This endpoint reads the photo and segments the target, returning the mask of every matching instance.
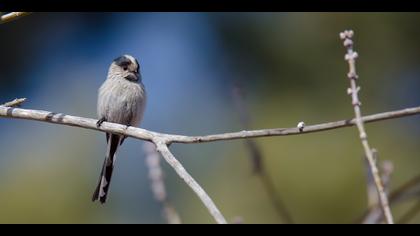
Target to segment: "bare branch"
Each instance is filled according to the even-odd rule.
[[[385,187],[376,164],[373,151],[369,145],[366,132],[363,123],[373,122],[420,114],[420,107],[416,107],[381,113],[363,117],[360,109],[361,103],[358,97],[359,88],[356,82],[358,78],[355,61],[358,55],[353,49],[353,31],[346,31],[339,34],[347,50],[345,58],[349,65],[348,77],[350,81],[350,87],[347,91],[351,96],[356,118],[308,126],[300,121],[298,127],[251,130],[245,130],[236,132],[199,136],[190,136],[161,133],[104,121],[99,128],[95,119],[68,115],[46,111],[15,108],[24,102],[25,98],[19,99],[0,105],[0,117],[33,120],[68,126],[72,126],[122,135],[154,143],[157,151],[195,193],[206,207],[217,223],[226,224],[226,220],[207,193],[193,178],[169,150],[169,145],[173,143],[183,143],[187,144],[262,137],[296,135],[323,131],[353,126],[357,126],[362,144],[378,194],[380,205],[387,223],[394,224]],[[161,170],[158,162],[152,163],[160,160],[155,156],[148,161],[153,191],[157,200],[163,203],[168,222],[173,223],[180,223],[179,216],[167,201]],[[12,21],[30,14],[30,12],[11,12],[0,16],[0,24]],[[383,176],[385,180],[393,172],[391,167],[390,171]],[[242,120],[246,127],[248,120]],[[261,171],[261,166],[256,166],[257,170]],[[262,158],[254,158],[259,162]],[[249,147],[256,143],[250,142]],[[418,211],[418,204],[414,212]],[[410,218],[414,213],[410,212]]]
[[[390,201],[393,203],[397,203],[406,201],[410,199],[416,198],[420,198],[420,175],[414,177],[397,189],[390,194]]]
[[[134,127],[128,127],[117,123],[103,122],[99,128],[96,126],[97,120],[95,119],[80,117],[47,111],[26,109],[5,107],[0,106],[0,117],[40,121],[61,125],[72,126],[105,132],[108,132],[147,141],[153,141],[154,137],[159,137],[167,141],[168,144],[173,143],[197,143],[250,138],[277,136],[298,135],[335,129],[354,126],[355,124],[355,119],[351,119],[325,123],[305,127],[304,131],[300,132],[297,127],[285,128],[266,129],[246,131],[242,131],[230,133],[208,135],[204,136],[189,136],[168,134],[155,132],[140,128]],[[368,123],[420,114],[420,107],[409,108],[366,116],[362,118],[363,122]]]
[[[193,143],[210,142],[226,140],[242,139],[247,138],[265,137],[276,136],[299,135],[309,133],[318,132],[340,128],[353,126],[356,124],[355,119],[347,119],[349,120],[344,120],[320,124],[308,126],[306,126],[304,130],[300,131],[298,127],[286,128],[282,128],[266,129],[247,131],[246,130],[237,132],[202,136],[190,136],[172,135],[169,139],[170,142],[181,143]],[[420,107],[415,107],[413,108],[408,108],[396,111],[380,113],[363,117],[363,121],[366,123],[374,122],[382,120],[391,119],[418,114],[420,113]]]
[[[397,223],[400,224],[404,224],[408,223],[412,219],[420,212],[420,201],[416,201],[418,202],[411,208],[399,219]]]
[[[382,171],[382,175],[381,176],[385,191],[388,196],[389,193],[391,177],[392,173],[393,173],[394,167],[392,162],[388,160],[383,161],[379,161],[378,153],[376,149],[373,148],[372,151],[373,156],[376,164],[378,165],[379,162]],[[379,198],[377,192],[376,185],[373,177],[370,171],[370,167],[368,162],[366,158],[365,160],[365,164],[367,173],[367,182],[368,208],[370,209],[379,205]]]
[[[167,144],[160,137],[154,140],[157,150],[172,167],[177,173],[192,189],[197,195],[210,212],[211,216],[212,215],[218,224],[227,224],[225,219],[212,200],[202,188],[192,177],[185,169],[182,165],[173,155],[168,148]]]
[[[360,87],[358,87],[356,82],[358,78],[356,71],[356,65],[355,61],[358,56],[357,52],[353,51],[353,43],[352,38],[354,34],[352,30],[340,33],[340,37],[343,41],[343,43],[347,50],[347,54],[345,56],[345,60],[347,60],[349,65],[349,69],[348,78],[350,81],[350,86],[352,86],[348,89],[348,93],[352,98],[352,104],[354,109],[355,115],[355,122],[360,134],[360,138],[365,152],[365,155],[368,161],[372,175],[373,175],[382,209],[384,213],[387,224],[393,224],[394,222],[392,214],[389,205],[387,194],[385,192],[381,177],[380,177],[378,168],[377,167],[373,155],[372,150],[369,145],[367,137],[367,134],[365,130],[360,107],[361,103],[359,99],[358,94]]]
[[[401,186],[397,189],[390,193],[389,196],[390,205],[393,206],[406,201],[414,199],[418,199],[420,195],[420,175],[418,175],[408,181]],[[377,223],[382,221],[383,217],[382,210],[377,204],[375,207],[369,208],[357,222],[361,222],[367,224],[372,224]]]
[[[0,106],[0,117],[22,119],[39,121],[62,125],[79,127],[104,132],[108,132],[147,141],[154,142],[159,141],[164,144],[159,145],[166,155],[164,160],[171,161],[171,167],[174,163],[177,168],[179,166],[175,163],[179,163],[169,151],[167,147],[170,143],[196,143],[248,138],[261,137],[292,135],[297,135],[334,129],[353,126],[356,123],[354,119],[345,120],[309,126],[305,127],[304,131],[300,132],[298,128],[270,129],[247,131],[242,131],[233,133],[219,134],[203,136],[190,136],[176,135],[160,133],[134,127],[129,127],[119,124],[107,122],[103,122],[101,126],[97,127],[97,120],[95,119],[81,117],[68,115],[46,111],[16,108]],[[376,114],[364,117],[363,122],[372,122],[420,114],[420,107],[413,107],[400,110]],[[203,197],[204,191],[198,195],[206,200],[206,204],[211,205],[207,200],[211,198],[207,197]],[[227,222],[222,220],[224,218],[218,216],[218,222]],[[209,209],[213,215],[217,215],[214,209]],[[199,185],[195,182],[185,182],[188,184],[194,183]],[[191,188],[197,187],[193,184]]]
[[[30,12],[12,12],[5,14],[1,16],[0,20],[0,24],[6,23],[20,18],[21,17],[26,16],[32,13]]]
[[[155,198],[162,205],[163,209],[163,215],[166,220],[169,224],[180,224],[181,222],[180,218],[177,212],[168,199],[165,187],[163,172],[160,163],[160,157],[156,150],[155,146],[151,143],[147,142],[144,145],[144,150],[146,154],[146,159],[145,157],[146,164],[149,170],[149,177],[151,184],[151,188]]]
[[[383,214],[381,209],[379,200],[374,179],[370,171],[369,166],[366,159],[367,176],[367,180],[368,204],[368,209],[372,209],[367,213],[366,213],[361,222],[364,224],[375,224],[381,222],[383,218]],[[382,175],[381,176],[386,194],[388,195],[389,193],[391,177],[394,168],[392,161],[382,161],[381,164]],[[377,157],[377,153],[376,149],[372,149],[376,163],[379,163],[379,158]],[[390,205],[394,205],[393,204],[392,194],[389,199]]]
[[[367,194],[367,199],[368,203],[367,206],[369,209],[375,207],[379,204],[379,198],[377,192],[376,186],[373,175],[371,174],[369,162],[368,162],[367,158],[364,157],[364,165],[366,170]],[[372,149],[375,162],[377,162],[378,159],[377,156],[378,155],[376,149]]]
[[[243,91],[239,84],[240,83],[236,83],[232,90],[232,95],[234,104],[239,115],[240,122],[245,130],[250,128],[250,123],[251,117],[248,110],[246,104],[245,106]],[[246,139],[245,141],[246,147],[250,154],[251,161],[253,172],[257,174],[264,171],[263,162],[263,158],[260,150],[254,140]]]
[[[26,101],[26,98],[17,98],[12,101],[5,103],[1,105],[0,106],[11,107],[19,107],[22,103]]]

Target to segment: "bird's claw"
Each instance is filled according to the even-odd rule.
[[[102,118],[98,120],[96,124],[98,128],[100,127],[102,123],[106,121],[106,119],[104,118]]]

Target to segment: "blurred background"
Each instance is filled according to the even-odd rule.
[[[118,55],[129,54],[138,57],[149,98],[142,127],[153,131],[191,135],[208,134],[242,130],[294,126],[302,119],[307,125],[350,118],[354,115],[350,97],[346,95],[348,66],[344,59],[345,51],[338,36],[341,31],[352,28],[355,32],[355,49],[359,54],[357,67],[360,78],[362,109],[364,115],[420,105],[420,29],[418,25],[420,14],[412,13],[88,13],[34,13],[15,21],[0,25],[0,103],[19,97],[29,98],[22,107],[96,118],[97,90],[106,77],[108,66]],[[170,147],[174,153],[212,198],[228,220],[246,223],[288,223],[274,205],[282,201],[294,223],[353,223],[362,217],[367,207],[366,175],[362,147],[355,127],[305,135],[256,139],[254,144],[259,149],[265,178],[261,177],[250,157],[249,145],[242,140],[201,144],[175,144]],[[31,121],[1,118],[0,126],[0,223],[166,223],[161,213],[161,206],[154,198],[150,186],[142,141],[127,139],[119,152],[108,202],[104,206],[90,202],[105,154],[105,134],[88,130]],[[367,124],[370,144],[377,149],[381,160],[391,160],[394,166],[390,186],[393,191],[420,173],[420,116]],[[168,196],[184,223],[214,223],[207,211],[196,196],[166,163],[162,161]],[[392,207],[397,221],[420,200],[418,195]],[[407,223],[420,223],[420,216],[410,218]],[[272,189],[268,188],[265,179],[270,179]]]

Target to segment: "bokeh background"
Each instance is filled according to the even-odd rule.
[[[250,116],[250,128],[294,127],[301,120],[313,124],[353,117],[350,99],[346,94],[348,69],[344,57],[344,49],[338,35],[343,29],[355,30],[355,48],[360,55],[356,65],[360,76],[362,110],[366,114],[420,105],[420,29],[418,25],[420,14],[412,13],[35,13],[18,20],[0,26],[0,101],[5,102],[18,97],[29,98],[23,107],[96,118],[96,104],[97,90],[106,77],[108,65],[120,54],[131,54],[139,59],[149,98],[142,127],[156,131],[190,135],[207,134],[241,130],[240,116],[232,95],[233,88],[239,85]],[[90,200],[95,187],[105,153],[105,134],[88,130],[37,122],[1,118],[0,123],[0,223],[166,223],[161,214],[161,207],[151,192],[142,141],[127,139],[120,151],[108,202],[103,206]],[[355,128],[346,128],[331,131],[298,136],[262,138],[255,140],[263,155],[265,169],[281,199],[296,223],[353,223],[366,211],[366,176],[363,159],[363,151]],[[245,223],[285,223],[277,213],[261,180],[254,172],[247,148],[242,140],[188,145],[178,144],[171,147],[174,153],[214,200],[229,221],[240,219]],[[410,117],[366,125],[371,145],[379,150],[380,160],[391,160],[395,168],[390,187],[395,189],[420,173],[420,117]],[[166,163],[162,162],[169,197],[184,223],[214,223],[197,197]],[[416,197],[392,208],[397,219],[418,201]],[[409,223],[420,223],[420,216],[416,216]]]

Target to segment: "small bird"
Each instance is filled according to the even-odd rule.
[[[139,63],[133,56],[128,55],[124,55],[115,59],[110,66],[106,80],[99,89],[97,107],[98,119],[97,125],[99,128],[104,121],[111,122],[129,126],[138,126],[143,117],[146,101],[146,92],[142,80]],[[115,163],[117,150],[124,140],[125,136],[110,133],[106,133],[107,149],[105,158],[97,186],[91,201],[99,200],[102,204],[106,202],[113,170]]]

